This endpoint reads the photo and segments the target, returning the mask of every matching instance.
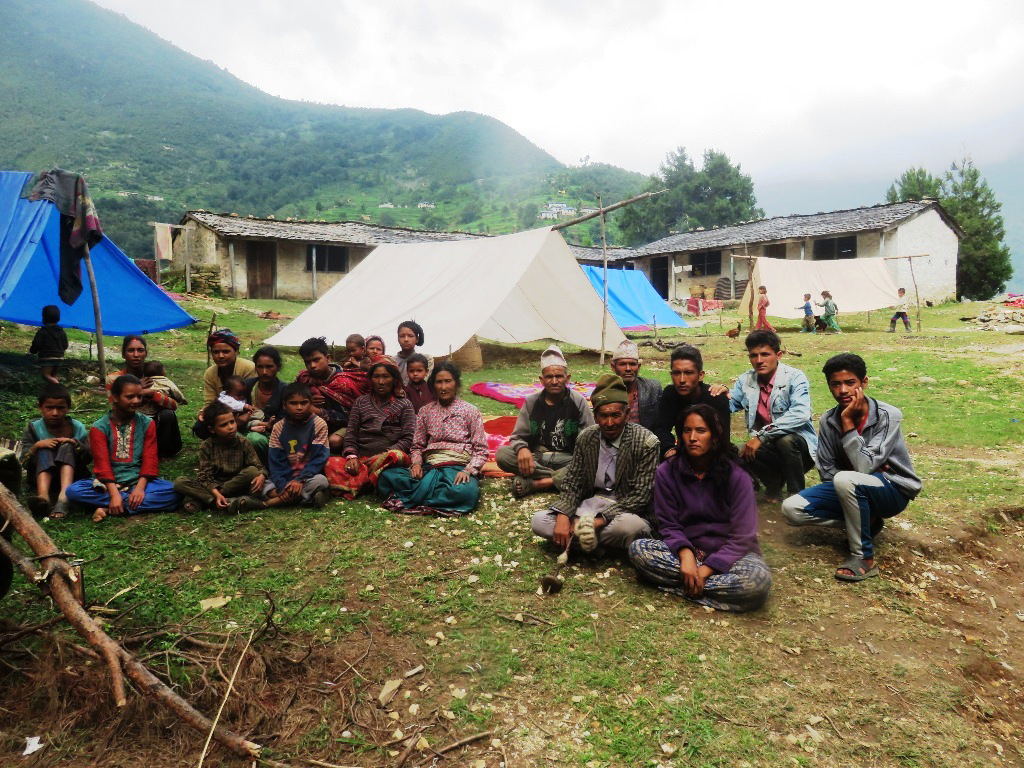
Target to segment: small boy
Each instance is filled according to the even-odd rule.
[[[315,337],[306,340],[299,348],[299,354],[305,365],[305,370],[300,372],[295,381],[306,385],[311,394],[312,412],[326,422],[330,436],[329,441],[330,450],[341,452],[344,434],[343,430],[347,425],[349,411],[358,397],[369,392],[369,380],[366,372],[360,368],[345,370],[338,364],[333,362],[324,337]]]
[[[42,308],[42,318],[43,326],[36,332],[28,353],[37,355],[41,366],[41,375],[44,380],[53,384],[59,384],[57,374],[69,344],[65,331],[59,325],[61,315],[58,307],[54,305],[47,305]]]
[[[811,301],[812,294],[808,293],[804,293],[804,303],[795,309],[802,309],[804,314],[803,316],[801,333],[815,333],[815,320],[813,308]]]
[[[428,403],[436,401],[436,396],[427,383],[428,367],[429,363],[425,355],[414,353],[407,360],[406,371],[409,381],[404,388],[406,396],[413,405],[414,411],[418,412],[422,407]]]
[[[911,333],[911,325],[908,314],[908,302],[905,289],[901,287],[898,290],[898,302],[894,306],[895,312],[891,319],[888,333],[895,333],[897,320],[902,319],[906,332]]]
[[[366,342],[363,336],[357,333],[352,333],[346,339],[346,354],[347,356],[342,365],[344,370],[359,369],[368,370],[369,363],[369,359],[366,354]]]
[[[899,514],[920,491],[923,483],[915,473],[901,430],[902,415],[900,409],[864,395],[868,380],[865,361],[857,355],[847,353],[834,356],[825,363],[823,371],[837,406],[821,415],[816,463],[823,482],[786,499],[782,508],[789,524],[845,527],[851,555],[835,572],[835,579],[852,582],[878,576],[879,570],[875,561],[873,539],[883,527],[885,518]]]
[[[281,398],[284,415],[274,426],[269,441],[268,459],[270,478],[263,486],[265,505],[269,507],[304,502],[321,509],[329,500],[328,481],[323,472],[330,454],[327,423],[313,412],[312,397],[309,387],[300,382],[293,382],[284,388]]]
[[[166,376],[165,369],[161,362],[154,360],[143,363],[143,387],[155,393],[159,393],[164,397],[156,398],[152,396],[144,398],[143,403],[138,411],[154,418],[167,405],[162,405],[173,400],[175,404],[173,410],[179,405],[187,405],[187,400],[175,383]]]
[[[21,461],[30,482],[34,481],[36,495],[28,497],[26,503],[33,514],[39,516],[48,515],[54,519],[67,517],[68,509],[66,491],[71,482],[91,476],[88,467],[92,459],[88,441],[88,433],[83,424],[67,415],[72,405],[69,389],[58,383],[48,383],[43,387],[37,402],[41,417],[28,422],[23,435]],[[51,491],[56,481],[59,490],[56,504],[51,508]]]
[[[89,432],[89,442],[93,458],[95,479],[74,481],[66,491],[68,501],[94,507],[93,522],[100,522],[108,516],[130,515],[142,512],[172,511],[178,507],[181,500],[172,483],[159,477],[155,420],[137,411],[142,401],[142,384],[134,375],[126,374],[116,378],[110,388],[111,410],[92,425]]]
[[[204,508],[239,512],[264,506],[262,502],[249,494],[261,494],[266,480],[266,474],[251,443],[239,435],[235,415],[229,406],[215,400],[204,409],[203,420],[211,432],[211,437],[203,441],[200,448],[198,470],[195,477],[178,477],[173,485],[177,492],[187,497],[182,508],[184,512],[195,513]]]

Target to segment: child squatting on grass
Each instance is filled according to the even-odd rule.
[[[68,501],[94,507],[93,521],[98,522],[109,516],[129,515],[144,512],[173,511],[179,506],[181,498],[170,482],[159,477],[155,421],[137,411],[142,401],[142,383],[133,375],[127,374],[115,378],[110,389],[111,410],[92,425],[89,434],[89,442],[93,457],[95,478],[78,480],[68,487],[66,493]]]
[[[21,462],[30,483],[34,482],[36,495],[27,497],[27,505],[35,516],[48,515],[55,519],[66,517],[68,511],[66,490],[73,481],[90,477],[88,466],[92,460],[87,431],[83,424],[67,415],[72,404],[69,389],[58,383],[48,383],[42,388],[38,400],[40,418],[28,422],[22,440]],[[54,487],[58,490],[57,500],[51,511],[51,498]]]
[[[866,363],[858,355],[847,353],[830,358],[822,369],[837,405],[821,416],[817,453],[817,464],[822,483],[787,498],[781,506],[788,522],[793,525],[844,527],[852,556],[835,571],[835,577],[842,581],[860,581],[880,574],[874,555],[874,538],[883,527],[885,519],[899,514],[920,491],[923,483],[915,473],[901,429],[902,413],[898,408],[864,395],[868,382]]]
[[[239,512],[263,506],[262,502],[250,494],[261,494],[267,476],[252,444],[239,434],[236,416],[230,407],[218,400],[204,408],[203,421],[211,432],[211,437],[203,441],[200,448],[198,470],[195,477],[178,477],[174,484],[175,490],[187,497],[182,510],[194,514],[204,508],[212,508],[221,511]]]

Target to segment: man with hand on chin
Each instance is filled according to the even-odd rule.
[[[782,363],[781,341],[776,333],[762,330],[749,333],[744,342],[753,368],[740,376],[730,393],[732,412],[744,410],[750,439],[740,449],[741,460],[749,464],[750,470],[764,486],[765,501],[777,504],[781,499],[781,487],[784,482],[789,495],[805,489],[805,473],[813,466],[817,440],[811,419],[812,413],[808,379],[802,371]],[[709,389],[712,396],[728,391],[723,385],[715,385]]]
[[[842,581],[859,581],[876,576],[879,572],[874,556],[873,539],[883,527],[885,518],[899,514],[920,491],[923,484],[915,472],[901,430],[902,414],[898,408],[864,395],[868,380],[865,361],[857,355],[846,353],[829,358],[822,369],[837,405],[821,416],[817,464],[823,482],[786,499],[782,508],[789,524],[844,527],[852,556],[836,570],[835,577]]]

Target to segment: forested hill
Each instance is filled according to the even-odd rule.
[[[37,170],[58,166],[86,174],[108,233],[133,257],[152,253],[150,220],[174,221],[188,208],[307,218],[371,220],[386,224],[503,232],[535,224],[538,204],[550,198],[589,203],[595,190],[611,201],[640,189],[645,178],[604,164],[569,169],[499,120],[470,112],[438,116],[414,110],[361,109],[289,101],[269,96],[213,64],[186,53],[124,17],[81,0],[1,0],[0,17],[0,169]],[[419,202],[429,202],[436,207],[419,209]]]

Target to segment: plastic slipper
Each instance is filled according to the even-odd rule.
[[[533,481],[529,478],[515,477],[511,483],[511,491],[514,498],[519,499],[526,497],[535,491]]]
[[[863,559],[852,557],[837,568],[834,576],[838,580],[848,582],[859,582],[879,575],[879,570],[877,565],[868,567]],[[845,569],[850,570],[849,574],[840,572]]]

